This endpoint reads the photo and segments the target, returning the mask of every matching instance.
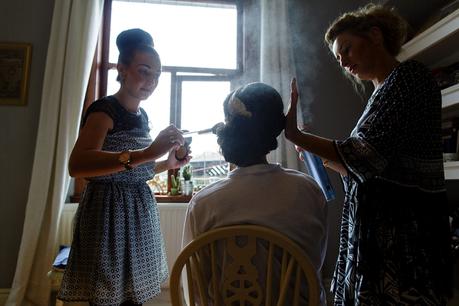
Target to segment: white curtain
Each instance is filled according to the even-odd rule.
[[[43,85],[39,125],[30,186],[22,237],[13,284],[6,305],[47,305],[50,291],[50,282],[47,276],[57,251],[57,229],[60,215],[69,184],[67,165],[69,154],[77,135],[82,106],[101,22],[103,7],[103,0],[57,0],[55,3]]]
[[[290,96],[290,82],[292,77],[296,76],[294,63],[291,32],[288,22],[288,0],[261,0],[261,42],[260,75],[261,81],[272,86],[278,90],[281,95],[284,102],[284,111],[286,112],[288,107]],[[279,145],[277,150],[271,152],[268,158],[270,162],[279,163],[286,167],[294,169],[300,169],[299,159],[292,143],[287,141],[283,132],[278,138]]]

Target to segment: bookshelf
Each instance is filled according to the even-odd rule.
[[[452,86],[442,90],[442,106],[444,109],[450,107],[459,105],[459,84],[456,84]]]
[[[459,61],[459,9],[457,9],[438,21],[422,32],[418,34],[403,46],[398,58],[401,62],[408,59],[415,59],[425,64],[431,69],[445,66]],[[450,117],[459,117],[459,83],[442,90],[442,100],[443,118]],[[459,179],[459,161],[452,161],[444,163],[445,173],[446,180],[455,180]]]
[[[459,8],[417,35],[409,41],[405,43],[398,57],[401,61],[406,60],[411,58],[415,58],[424,62],[428,65],[431,64],[436,64],[442,61],[441,55],[447,55],[448,58],[452,49],[448,48],[454,45],[459,46],[457,39],[459,38]]]

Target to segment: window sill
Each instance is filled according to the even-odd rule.
[[[191,199],[192,196],[191,195],[185,196],[187,195],[176,195],[178,196],[163,195],[155,194],[156,201],[159,203],[188,203]]]

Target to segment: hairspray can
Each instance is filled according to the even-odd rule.
[[[305,165],[309,174],[311,175],[318,184],[322,190],[324,194],[327,201],[331,201],[331,200],[335,199],[335,192],[330,182],[328,175],[321,159],[321,158],[307,151],[303,151],[302,153]]]

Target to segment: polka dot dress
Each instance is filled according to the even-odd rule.
[[[164,244],[160,229],[159,216],[155,200],[146,182],[153,177],[154,163],[147,163],[133,169],[105,176],[91,178],[88,184],[76,214],[74,235],[69,259],[58,298],[65,301],[86,301],[98,305],[117,305],[127,300],[141,304],[160,293],[160,284],[168,278],[168,272]],[[86,117],[93,112],[105,112],[114,120],[114,126],[105,139],[103,150],[112,151],[134,150],[146,147],[151,143],[148,126],[147,114],[141,109],[138,114],[127,112],[114,97],[107,97],[93,103],[87,111]]]
[[[441,95],[428,70],[420,62],[408,61],[397,66],[370,98],[362,115],[348,139],[334,143],[348,174],[343,179],[345,198],[341,227],[339,253],[332,286],[335,294],[335,305],[445,305],[445,295],[450,287],[449,278],[451,271],[449,248],[449,229],[442,156],[441,127]]]

